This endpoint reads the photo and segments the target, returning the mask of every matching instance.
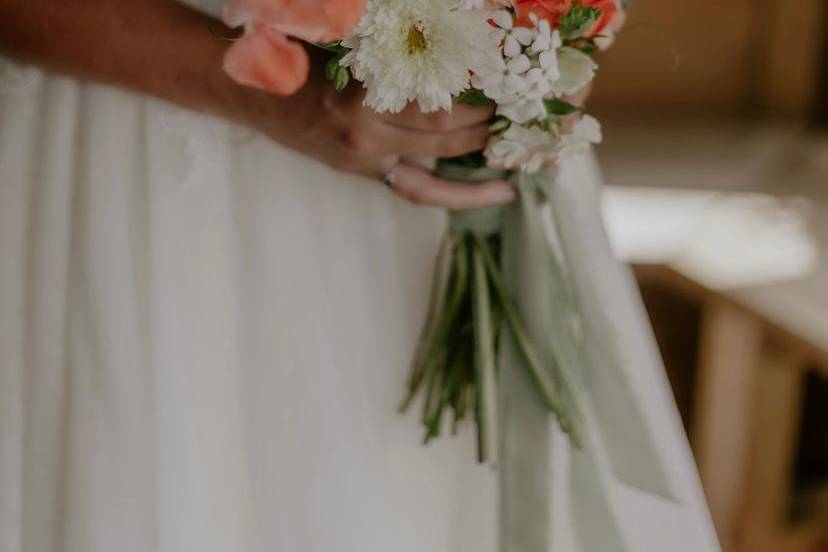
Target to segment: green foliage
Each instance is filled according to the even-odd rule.
[[[342,46],[339,40],[323,44],[315,44],[315,46],[327,51],[340,55],[344,55],[344,53],[347,53],[348,49]]]
[[[564,116],[581,111],[581,108],[557,98],[552,98],[544,101],[549,114],[559,116]]]
[[[437,159],[437,171],[439,174],[441,167],[448,165],[457,165],[472,169],[486,167],[486,160],[482,152],[475,152],[452,158]]]
[[[480,106],[482,107],[494,105],[496,103],[486,96],[482,91],[474,89],[467,89],[460,94],[457,99],[460,102],[475,106]]]
[[[340,66],[335,77],[334,82],[335,90],[339,91],[343,90],[349,84],[350,80],[350,72],[347,68]]]
[[[333,81],[335,80],[338,70],[339,66],[339,57],[333,57],[326,62],[325,69],[325,74],[327,79]]]
[[[343,90],[350,82],[350,73],[349,69],[341,65],[342,54],[339,54],[329,59],[325,66],[325,74],[327,79],[333,82],[336,90],[339,91]]]
[[[559,25],[559,30],[561,35],[564,40],[573,40],[581,37],[595,25],[601,15],[601,10],[593,7],[586,7],[576,2],[568,12],[562,16]]]

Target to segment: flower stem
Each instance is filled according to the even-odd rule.
[[[478,399],[477,405],[479,441],[479,461],[496,465],[498,461],[498,417],[494,343],[492,319],[492,311],[485,263],[480,250],[473,241],[469,244],[470,263],[472,270],[472,310],[474,326],[475,353],[474,362],[476,371]]]
[[[544,369],[537,353],[532,346],[514,305],[507,293],[498,268],[487,243],[479,236],[475,236],[475,243],[485,263],[493,289],[501,304],[505,318],[511,330],[518,348],[543,399],[548,408],[556,414],[561,421],[562,427],[572,426],[568,421],[569,417],[563,410],[559,389],[556,383]]]
[[[452,240],[450,235],[447,231],[442,240],[434,269],[429,307],[427,317],[411,366],[407,394],[399,409],[401,413],[406,411],[423,380],[426,365],[432,354],[437,334],[445,315],[444,309],[448,301],[449,279],[452,262]]]

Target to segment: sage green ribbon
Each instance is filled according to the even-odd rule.
[[[530,176],[520,172],[511,177],[520,199],[510,206],[451,213],[451,230],[486,236],[499,231],[502,237],[501,275],[505,291],[517,311],[541,364],[559,388],[575,387],[574,392],[561,394],[568,410],[588,414],[574,421],[581,425],[578,448],[553,441],[555,419],[537,389],[537,382],[528,369],[515,332],[500,332],[498,386],[500,509],[500,552],[550,552],[552,515],[552,478],[551,451],[558,446],[567,446],[570,453],[570,505],[579,551],[626,552],[625,546],[599,465],[598,446],[603,449],[617,478],[641,490],[667,498],[676,499],[648,425],[632,389],[623,364],[636,355],[629,354],[630,339],[613,339],[612,317],[594,298],[608,290],[591,290],[594,280],[584,273],[583,251],[589,239],[589,254],[602,254],[617,268],[604,233],[595,190],[577,190],[578,182],[562,183],[551,174],[544,172]],[[445,178],[472,181],[503,177],[502,172],[443,165],[439,174]],[[653,347],[643,334],[633,341],[633,346]],[[629,295],[631,283],[618,273],[623,289],[616,290]],[[646,320],[636,320],[646,329]]]

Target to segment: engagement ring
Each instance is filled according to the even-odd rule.
[[[389,188],[393,188],[397,181],[397,177],[394,167],[382,178],[382,183]]]

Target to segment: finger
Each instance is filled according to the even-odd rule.
[[[368,159],[361,159],[356,166],[336,167],[347,172],[356,173],[378,182],[383,182],[386,176],[393,172],[396,176],[396,168],[400,163],[400,157],[397,155],[386,155]]]
[[[421,168],[405,164],[401,164],[394,169],[396,180],[392,187],[393,191],[414,204],[420,205],[444,207],[453,210],[460,210],[481,208],[489,206],[509,203],[515,199],[515,192],[512,186],[506,182],[496,180],[477,183],[467,183],[453,182],[437,178],[427,171]]]
[[[473,106],[466,104],[457,104],[453,106],[451,113],[443,110],[432,113],[422,113],[418,105],[414,103],[407,106],[402,112],[395,114],[379,114],[378,117],[387,124],[412,130],[431,131],[446,131],[462,129],[488,122],[494,114],[494,108]]]
[[[489,127],[486,123],[454,131],[436,132],[414,131],[385,125],[381,128],[371,129],[376,133],[375,144],[378,149],[378,153],[395,153],[399,154],[440,157],[454,157],[484,149],[491,133]]]

